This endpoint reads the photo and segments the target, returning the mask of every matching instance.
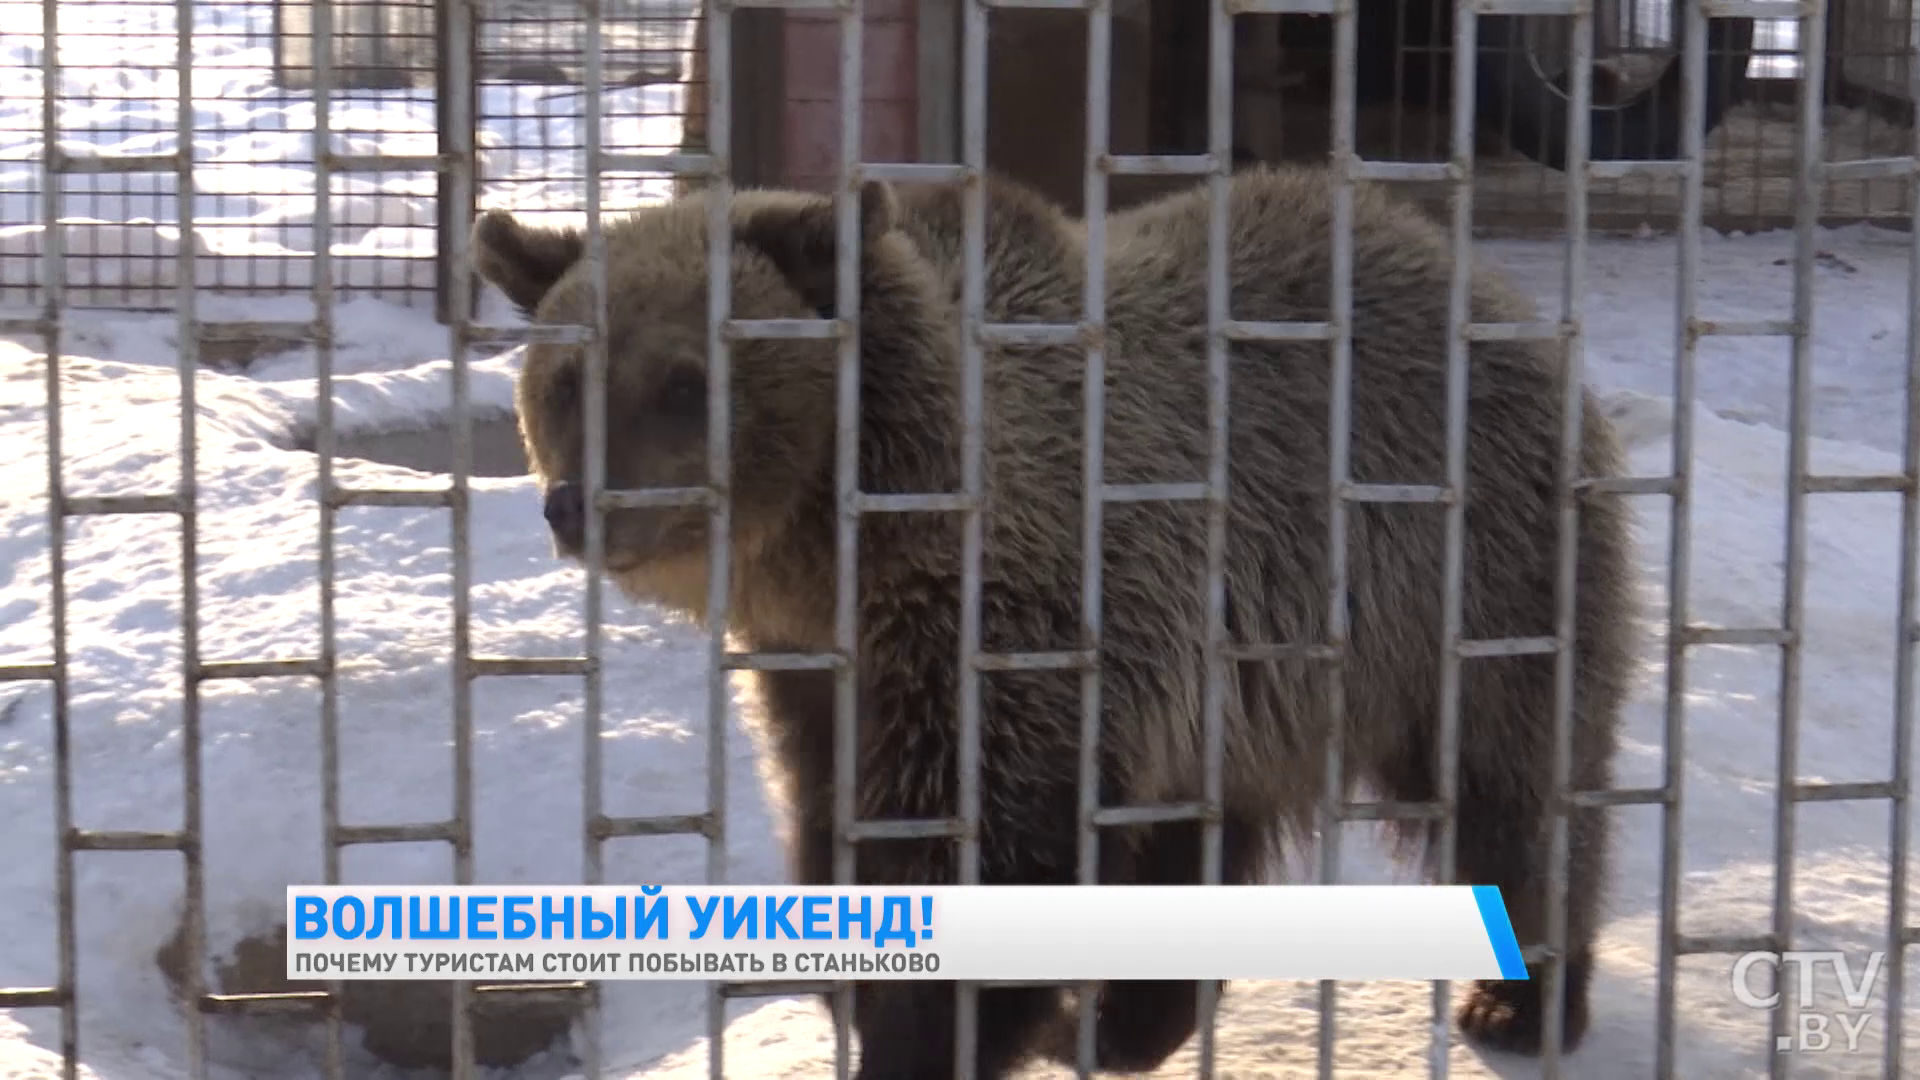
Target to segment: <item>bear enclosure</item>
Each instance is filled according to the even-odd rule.
[[[284,840],[319,852],[303,880],[491,881],[524,865],[521,850],[486,849],[490,774],[476,765],[491,710],[561,708],[579,802],[569,827],[582,881],[657,882],[635,845],[679,838],[701,849],[676,865],[724,882],[768,823],[739,817],[732,674],[754,669],[835,672],[841,778],[853,775],[852,619],[829,655],[747,654],[731,648],[721,605],[697,644],[699,804],[642,814],[624,798],[607,747],[654,721],[648,686],[620,674],[627,608],[587,572],[574,647],[516,654],[485,628],[514,608],[473,553],[510,525],[543,544],[533,500],[487,501],[528,471],[495,377],[525,343],[578,344],[590,359],[585,408],[603,406],[606,312],[586,326],[524,325],[470,272],[469,225],[484,208],[586,229],[589,267],[605,258],[600,216],[689,190],[781,185],[832,191],[841,217],[840,310],[853,295],[859,182],[952,183],[1003,169],[1089,219],[1088,306],[1076,323],[993,325],[982,314],[977,264],[965,283],[965,379],[980,386],[983,342],[1085,344],[1090,372],[1102,370],[1104,215],[1185,186],[1219,192],[1238,161],[1332,161],[1337,187],[1383,183],[1415,199],[1456,241],[1455,290],[1476,239],[1522,238],[1549,297],[1534,322],[1451,324],[1446,482],[1354,483],[1332,448],[1330,551],[1360,507],[1447,517],[1445,685],[1456,694],[1462,666],[1547,654],[1571,672],[1572,603],[1543,637],[1469,641],[1461,632],[1468,350],[1488,340],[1557,342],[1573,385],[1614,326],[1589,298],[1623,271],[1603,243],[1657,245],[1674,276],[1660,385],[1618,408],[1666,440],[1623,477],[1582,477],[1569,449],[1555,491],[1565,532],[1592,499],[1633,503],[1652,559],[1644,766],[1609,791],[1574,791],[1558,769],[1550,895],[1565,902],[1568,812],[1587,806],[1644,822],[1619,861],[1647,890],[1606,957],[1623,1007],[1562,1062],[1559,1011],[1547,1012],[1545,1075],[1787,1075],[1798,1030],[1792,1007],[1733,1015],[1701,1049],[1686,1024],[1741,953],[1818,947],[1831,866],[1799,862],[1801,823],[1841,806],[1848,842],[1870,851],[1857,950],[1884,952],[1865,1049],[1834,1061],[1846,1075],[1912,1076],[1919,1047],[1906,959],[1916,939],[1911,876],[1914,578],[1920,567],[1920,236],[1914,229],[1918,25],[1906,0],[742,0],[0,0],[0,335],[42,357],[33,400],[6,398],[0,422],[34,425],[44,459],[8,459],[7,500],[31,506],[30,555],[0,579],[43,598],[0,614],[37,627],[39,646],[0,650],[0,744],[42,709],[44,786],[45,850],[46,961],[0,971],[0,1011],[70,1077],[114,1050],[86,985],[93,865],[136,857],[175,894],[143,924],[178,1031],[164,1052],[188,1076],[349,1075],[379,1064],[473,1076],[486,1065],[545,1075],[773,1075],[759,1043],[729,1033],[759,1000],[831,992],[837,1067],[854,1060],[848,983],[714,984],[699,991],[700,1019],[593,982],[289,984],[273,925],[232,925],[209,901],[249,880],[270,907],[285,884],[209,837],[221,800],[202,762],[256,733],[218,727],[241,685],[300,682],[314,703],[274,720],[308,737],[313,834]],[[412,513],[445,589],[431,669],[446,780],[440,812],[379,819],[353,810],[355,663],[342,647],[343,578],[369,513]],[[1224,257],[1209,262],[1210,470],[1174,483],[1121,486],[1103,480],[1101,439],[1088,438],[1086,534],[1094,551],[1108,505],[1161,500],[1199,504],[1209,519],[1206,791],[1187,804],[1081,807],[1082,881],[1095,879],[1095,833],[1142,823],[1201,822],[1219,875],[1224,681],[1233,664],[1342,662],[1345,626],[1323,642],[1230,642],[1223,628],[1227,355],[1235,342],[1325,342],[1336,384],[1351,365],[1350,311],[1310,324],[1234,320]],[[169,668],[167,813],[136,822],[89,816],[88,725],[112,726],[76,672],[88,606],[122,587],[67,554],[94,529],[133,515],[179,528],[165,618],[142,663]],[[1441,982],[1353,1006],[1350,987],[1203,994],[1199,1035],[1160,1075],[1492,1073],[1450,1024],[1457,989]],[[202,435],[254,375],[275,393],[315,387],[260,443],[313,456],[297,494],[311,514],[313,646],[305,651],[221,651],[200,610],[246,547],[200,543],[267,485],[221,491]],[[1690,711],[1699,707],[1772,756],[1740,779],[1765,801],[1746,922],[1689,917]],[[1847,346],[1817,346],[1816,327],[1857,317],[1818,276],[1859,274],[1836,244],[1891,245],[1909,270],[1881,397],[1883,456],[1828,465],[1845,432],[1815,423]],[[81,476],[101,445],[62,441],[121,368],[62,369],[130,357],[135,340],[157,340],[177,363],[167,470],[131,487]],[[1730,346],[1753,346],[1781,372],[1777,446],[1779,459],[1697,483],[1700,455],[1740,415],[1695,407]],[[340,358],[410,307],[443,327],[432,422],[366,420],[366,364]],[[962,491],[858,494],[849,394],[841,394],[840,529],[872,514],[945,513],[967,522],[969,592],[977,604],[984,439],[979,390],[969,393]],[[1439,796],[1427,804],[1328,798],[1304,873],[1344,881],[1343,836],[1394,821],[1433,822],[1451,852],[1458,698],[1437,717]],[[1101,599],[1087,588],[1078,650],[996,656],[965,640],[957,744],[978,763],[978,680],[1018,670],[1076,670],[1096,703]],[[860,821],[835,802],[836,864],[862,842],[952,838],[964,880],[978,879],[979,781],[963,773],[956,820]],[[1887,619],[1827,646],[1813,627],[1815,562],[1872,564]],[[738,339],[836,339],[844,381],[861,362],[849,321],[737,321],[722,300],[710,315],[715,368]],[[1818,649],[1884,651],[1888,671],[1869,708],[1814,699],[1806,672]],[[1780,488],[1777,514],[1712,537],[1764,547],[1700,549],[1696,504],[1761,479]],[[603,491],[604,463],[589,459],[586,487],[599,508],[700,505],[727,522],[725,439],[705,490]],[[1772,310],[1705,277],[1743,259],[1737,233],[1770,233],[1785,292]],[[1759,657],[1773,688],[1718,696],[1688,676],[1729,650]],[[1689,606],[1698,574],[1740,577],[1746,619]],[[1549,941],[1522,942],[1551,996],[1565,983],[1564,927],[1550,916]],[[1861,774],[1801,745],[1831,727],[1872,750]],[[1825,506],[1871,502],[1885,510],[1869,539],[1821,524]],[[354,861],[355,850],[428,851],[427,872]],[[1409,1047],[1393,1066],[1350,1064],[1354,1042]],[[1337,204],[1333,263],[1352,263],[1350,204]],[[654,1023],[665,1033],[614,1053],[604,1040]],[[1295,1046],[1234,1038],[1235,1024],[1294,1035]],[[1326,593],[1344,611],[1348,569],[1338,556]],[[1103,393],[1090,377],[1084,416],[1098,433]],[[1347,431],[1348,395],[1335,393],[1329,428]],[[1570,690],[1554,717],[1560,746],[1570,738]],[[972,1075],[972,1043],[960,1040],[955,1075]],[[1574,545],[1561,540],[1562,582],[1574,579]],[[958,1002],[968,1032],[979,987]]]

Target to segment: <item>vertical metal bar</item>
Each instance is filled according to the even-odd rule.
[[[334,406],[335,340],[331,202],[331,112],[333,41],[333,0],[312,0],[314,124],[314,179],[313,258],[310,285],[314,308],[316,379],[316,423],[315,450],[317,457],[319,627],[321,667],[321,766],[324,879],[329,885],[341,882],[340,809],[339,700],[337,664],[335,508],[328,494],[332,491],[336,432]],[[327,1008],[326,1072],[330,1080],[341,1080],[344,1074],[343,1029],[340,1005],[343,983],[332,979],[326,984],[333,997]]]
[[[1203,650],[1203,798],[1208,812],[1202,823],[1201,882],[1210,886],[1222,883],[1223,833],[1226,653],[1226,564],[1230,477],[1229,443],[1230,349],[1224,330],[1231,315],[1230,248],[1231,224],[1230,206],[1234,93],[1234,16],[1226,0],[1214,0],[1209,9],[1208,151],[1213,160],[1208,185],[1207,257],[1205,275],[1208,447],[1205,590],[1206,629]],[[1197,999],[1199,1076],[1211,1077],[1215,1066],[1218,987],[1211,981],[1201,982]]]
[[[42,310],[45,357],[48,482],[48,549],[53,663],[52,700],[56,852],[55,882],[58,925],[58,985],[61,992],[60,1029],[63,1080],[78,1080],[78,1024],[76,994],[76,906],[72,820],[71,692],[68,648],[61,377],[66,261],[62,194],[65,180],[52,166],[55,148],[59,145],[58,101],[61,82],[57,0],[42,0],[41,72],[42,218]]]
[[[1330,349],[1328,479],[1328,551],[1327,642],[1338,660],[1327,668],[1326,690],[1328,738],[1324,787],[1318,811],[1318,877],[1321,883],[1335,883],[1339,878],[1342,811],[1344,792],[1345,687],[1348,635],[1348,508],[1343,493],[1349,479],[1352,331],[1353,214],[1353,173],[1355,165],[1357,18],[1356,0],[1336,0],[1335,12],[1330,164],[1331,201],[1330,322],[1335,330]],[[1335,1056],[1337,984],[1333,979],[1319,982],[1318,1076],[1331,1080]]]
[[[963,517],[958,735],[958,808],[963,828],[958,850],[957,881],[963,885],[979,884],[980,783],[980,675],[975,666],[980,644],[980,609],[984,532],[983,504],[985,496],[984,363],[981,338],[985,299],[986,140],[988,10],[980,0],[961,0],[960,158],[968,176],[962,192],[962,260],[960,349],[962,393],[961,481],[969,503]],[[973,1076],[977,1045],[978,995],[975,984],[959,983],[956,995],[956,1076]]]
[[[1106,503],[1099,495],[1106,478],[1106,208],[1109,181],[1103,165],[1112,136],[1112,87],[1114,83],[1114,7],[1109,0],[1092,0],[1087,13],[1087,144],[1081,166],[1087,224],[1087,270],[1081,285],[1081,336],[1088,354],[1081,378],[1081,491],[1081,629],[1078,648],[1100,656],[1100,590],[1106,569],[1104,538]],[[1097,659],[1081,671],[1081,745],[1079,767],[1079,883],[1100,885],[1100,831],[1093,818],[1100,810],[1100,664]],[[1075,1043],[1075,1072],[1084,1078],[1093,1072],[1100,983],[1084,982],[1079,985],[1079,1026]]]
[[[1920,577],[1920,324],[1920,230],[1909,229],[1909,287],[1907,353],[1907,408],[1903,444],[1903,471],[1906,481],[1901,498],[1900,572],[1894,687],[1888,934],[1886,949],[1887,990],[1883,1073],[1890,1077],[1902,1076],[1906,963],[1905,928],[1908,922],[1911,845],[1913,714],[1915,678],[1913,632],[1916,616],[1915,580]],[[1907,67],[1909,100],[1920,101],[1920,65],[1909,60]],[[1920,132],[1914,133],[1913,155],[1920,162]],[[1914,194],[1914,182],[1908,183],[1904,195]]]
[[[1582,461],[1584,348],[1584,290],[1588,211],[1588,177],[1594,25],[1591,4],[1577,6],[1572,22],[1566,172],[1567,259],[1565,268],[1562,319],[1567,330],[1562,375],[1562,436],[1555,489],[1559,517],[1555,670],[1550,791],[1551,816],[1544,915],[1546,942],[1552,953],[1541,995],[1546,1004],[1542,1036],[1543,1077],[1554,1080],[1560,1073],[1567,977],[1568,894],[1574,693],[1579,510],[1576,488]]]
[[[1087,15],[1087,55],[1083,170],[1085,239],[1081,334],[1084,346],[1083,391],[1083,494],[1080,648],[1097,658],[1081,671],[1080,755],[1078,765],[1078,880],[1087,885],[1099,883],[1099,830],[1094,820],[1100,806],[1101,674],[1103,559],[1106,350],[1106,271],[1108,179],[1102,166],[1110,144],[1112,23],[1111,0],[1091,0]],[[1099,985],[1090,980],[1079,985],[1076,1072],[1081,1077],[1091,1076],[1096,1062],[1096,1023]]]
[[[708,7],[708,127],[710,151],[727,165],[707,179],[708,300],[708,483],[716,495],[709,518],[708,596],[709,642],[708,701],[708,801],[712,822],[708,838],[707,879],[720,885],[726,876],[727,746],[730,697],[725,663],[731,557],[731,352],[722,328],[731,315],[732,233],[731,229],[732,163],[731,62],[732,4],[715,4]],[[711,1080],[723,1080],[725,1002],[718,982],[709,982],[705,1004]]]
[[[446,280],[452,399],[451,555],[454,790],[454,868],[456,884],[473,882],[473,686],[471,636],[471,499],[472,441],[469,369],[470,321],[474,311],[471,295],[474,283],[467,251],[469,233],[459,228],[445,242],[453,264]],[[439,134],[447,161],[446,186],[455,207],[473,204],[473,122],[471,104],[470,0],[443,0],[446,38],[439,45],[449,86],[441,86],[447,123]],[[468,1080],[476,1074],[471,1012],[471,983],[460,979],[452,984],[452,1080]]]
[[[1812,383],[1815,234],[1820,207],[1826,0],[1818,0],[1803,20],[1799,43],[1802,61],[1795,170],[1794,287],[1790,373],[1789,438],[1784,559],[1785,572],[1781,616],[1787,637],[1781,653],[1775,821],[1775,874],[1771,926],[1780,951],[1792,949],[1792,898],[1797,809],[1792,795],[1798,771],[1806,537],[1806,484]],[[1784,1078],[1790,1067],[1789,1057],[1780,1051],[1789,1009],[1783,1008],[1770,1012],[1770,1076]]]
[[[840,149],[833,201],[836,220],[836,309],[841,326],[837,357],[835,473],[836,511],[836,549],[835,648],[844,661],[836,671],[834,722],[834,882],[844,884],[855,883],[855,849],[851,835],[856,813],[859,626],[858,549],[860,526],[858,503],[860,352],[860,161],[862,148],[864,0],[847,0],[838,7]],[[836,984],[836,1077],[846,1080],[849,1065],[848,1038],[854,1004],[851,984],[843,981]]]
[[[603,142],[604,50],[601,0],[581,0],[585,25],[583,174],[586,223],[585,257],[590,291],[590,334],[585,347],[586,391],[583,395],[583,480],[587,510],[583,553],[586,569],[583,603],[583,650],[587,661],[582,678],[583,872],[588,883],[600,883],[604,878],[603,845],[593,825],[603,814],[603,684],[604,518],[598,507],[605,482],[605,405],[607,313],[608,307],[601,183]],[[583,1071],[588,1078],[598,1078],[602,1065],[600,989],[592,989],[582,1021],[582,1040],[586,1045]]]
[[[1676,293],[1676,332],[1668,564],[1668,616],[1666,628],[1664,746],[1658,959],[1656,977],[1656,1077],[1671,1080],[1675,1075],[1676,992],[1682,872],[1686,729],[1687,650],[1684,634],[1690,615],[1693,411],[1697,346],[1697,283],[1701,254],[1704,171],[1707,22],[1699,0],[1681,0],[1683,25],[1681,150],[1684,164]]]
[[[1443,811],[1428,860],[1442,882],[1452,882],[1456,871],[1461,674],[1459,646],[1463,630],[1465,507],[1467,499],[1467,407],[1469,379],[1469,348],[1467,328],[1472,318],[1472,264],[1474,189],[1474,134],[1478,15],[1470,4],[1454,8],[1450,160],[1460,176],[1450,193],[1452,264],[1449,282],[1446,340],[1445,483],[1454,496],[1446,506],[1442,575],[1443,608],[1440,635],[1439,707],[1435,770],[1435,796]],[[1429,1059],[1429,1076],[1448,1076],[1451,1041],[1451,982],[1439,979],[1433,983]]]
[[[185,845],[183,994],[189,1003],[197,1003],[203,992],[206,917],[202,830],[202,712],[198,669],[200,665],[199,629],[197,437],[197,370],[198,362],[197,273],[193,165],[195,149],[195,112],[193,94],[193,0],[175,0],[176,160],[176,211],[180,240],[175,269],[176,341],[180,397],[181,635],[183,806]],[[188,1075],[196,1080],[207,1076],[205,1013],[191,1006],[186,1011]]]

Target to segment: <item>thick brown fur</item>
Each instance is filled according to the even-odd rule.
[[[836,352],[831,341],[741,341],[731,347],[732,535],[730,625],[744,646],[778,653],[834,649]],[[1109,503],[1102,541],[1100,800],[1104,806],[1202,800],[1206,533],[1203,503]],[[871,493],[953,492],[961,488],[961,191],[868,186],[862,191],[860,488]],[[958,515],[879,513],[863,517],[858,586],[859,817],[938,818],[957,814],[961,523]],[[1328,641],[1329,361],[1323,343],[1236,343],[1232,348],[1225,632],[1231,641],[1304,645]],[[981,647],[988,652],[1082,649],[1082,351],[1068,346],[987,346]],[[1206,198],[1196,189],[1109,219],[1104,473],[1107,484],[1198,481],[1207,477]],[[707,212],[699,194],[609,223],[608,487],[703,485],[707,479]],[[1558,353],[1542,342],[1496,341],[1471,347],[1462,631],[1466,638],[1551,637],[1556,629],[1562,393]],[[1444,508],[1355,503],[1348,514],[1346,758],[1352,774],[1394,800],[1434,800],[1442,665]],[[1355,193],[1350,476],[1355,484],[1445,484],[1446,326],[1451,255],[1443,236],[1414,210],[1368,188]],[[1551,655],[1466,659],[1460,671],[1457,880],[1501,886],[1522,945],[1544,941],[1555,680]],[[1022,671],[981,677],[980,878],[987,883],[1074,883],[1081,690],[1076,671]],[[1332,667],[1304,660],[1242,663],[1225,687],[1225,881],[1260,881],[1271,854],[1306,828],[1322,791]],[[1249,321],[1329,319],[1331,197],[1324,171],[1253,169],[1230,183],[1230,316]],[[1572,782],[1576,790],[1607,788],[1632,655],[1632,569],[1624,508],[1603,498],[1580,502]],[[806,318],[835,312],[834,206],[820,195],[743,191],[732,209],[733,319]],[[997,179],[989,189],[985,315],[990,322],[1073,323],[1081,312],[1086,228],[1019,186]],[[797,881],[832,882],[832,682],[824,671],[758,675],[791,821]],[[518,387],[521,423],[563,554],[580,554],[581,356],[570,347],[532,346]],[[705,511],[628,509],[605,519],[609,570],[628,595],[704,616],[707,597]],[[863,983],[855,999],[863,1078],[947,1076],[954,1054],[951,985]],[[541,321],[588,321],[586,276],[561,258],[580,243],[493,214],[475,228],[478,267]],[[1175,1051],[1195,1030],[1195,984],[1118,982],[1103,989],[1097,1037],[1103,1069],[1146,1071]],[[997,1077],[1033,1055],[1072,1052],[1059,993],[995,988],[980,994],[978,1076]],[[1567,1042],[1584,1033],[1594,937],[1608,874],[1607,825],[1597,811],[1572,818]],[[1100,880],[1116,883],[1199,882],[1200,831],[1190,823],[1102,832]],[[1464,1031],[1484,1046],[1535,1052],[1544,1015],[1538,981],[1478,983],[1458,1015]],[[858,847],[859,882],[905,884],[954,881],[956,852],[948,841],[871,841]],[[1602,413],[1587,406],[1577,469],[1583,477],[1617,473],[1621,457]],[[1476,321],[1528,321],[1530,308],[1482,272],[1469,305]]]

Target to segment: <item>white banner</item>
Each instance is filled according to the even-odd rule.
[[[1490,886],[1307,886],[996,886],[901,888],[738,886],[300,886],[288,888],[288,977],[295,979],[452,979],[486,981],[564,979],[811,980],[815,979],[1084,980],[1417,980],[1527,977],[1499,890]]]

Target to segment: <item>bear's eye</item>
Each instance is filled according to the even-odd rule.
[[[672,370],[667,376],[662,387],[660,400],[662,409],[671,415],[693,419],[705,416],[707,405],[707,393],[706,380],[702,372],[688,367],[679,367]]]

